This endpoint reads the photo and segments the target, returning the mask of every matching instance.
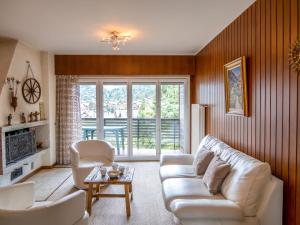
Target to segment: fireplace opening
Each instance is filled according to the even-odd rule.
[[[37,152],[36,143],[36,138],[35,131],[34,129],[24,128],[26,129],[22,129],[14,131],[6,132],[5,135],[6,160],[6,165],[8,165],[16,162],[27,157],[36,153]]]

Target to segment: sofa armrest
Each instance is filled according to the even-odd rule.
[[[71,194],[54,203],[49,203],[49,204],[23,210],[11,211],[13,210],[0,210],[0,224],[10,225],[19,224],[28,224],[61,225],[86,224],[79,221],[86,221],[85,200],[85,191],[78,191]]]
[[[193,155],[189,154],[176,154],[172,155],[161,155],[160,162],[160,166],[169,165],[192,165],[193,163],[194,158]]]
[[[172,202],[170,206],[171,210],[177,218],[182,219],[212,219],[233,220],[241,220],[244,218],[242,209],[238,205],[233,202],[229,200],[205,199],[177,199]]]
[[[2,187],[0,187],[0,209],[7,210],[20,210],[28,208],[33,206],[34,200],[34,182],[23,182],[25,183],[21,183]]]

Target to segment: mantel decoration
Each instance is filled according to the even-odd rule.
[[[23,97],[26,102],[30,104],[34,104],[38,102],[41,96],[41,87],[38,81],[34,78],[34,74],[33,72],[29,61],[26,61],[27,65],[26,79],[25,80],[22,86],[22,91]],[[31,73],[31,78],[30,76]]]
[[[105,42],[110,44],[112,46],[113,50],[117,50],[116,51],[120,49],[120,44],[124,44],[123,45],[128,41],[131,40],[132,36],[130,35],[124,35],[116,31],[111,31],[106,37],[102,38],[101,42]]]
[[[300,40],[296,40],[294,44],[292,45],[291,45],[290,49],[289,58],[290,64],[293,69],[295,69],[295,70],[298,74],[299,76],[300,68]]]
[[[248,116],[248,100],[247,85],[246,62],[246,58],[243,56],[225,65],[224,72],[225,89],[226,111],[227,114],[237,115]]]
[[[11,100],[10,104],[13,108],[15,112],[17,105],[17,99],[18,89],[20,82],[21,81],[17,80],[13,77],[8,77],[7,80],[7,82],[11,96],[10,95]]]

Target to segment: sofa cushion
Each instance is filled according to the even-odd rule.
[[[223,182],[227,174],[229,173],[230,169],[230,165],[226,163],[226,162],[222,160],[217,156],[215,156],[210,163],[204,175],[203,180],[209,191],[214,194],[218,193],[220,191],[221,185]]]
[[[161,181],[163,181],[169,178],[173,178],[188,177],[195,177],[197,176],[195,172],[194,167],[191,165],[166,165],[161,167],[160,166],[159,174],[160,172],[160,177]]]
[[[269,164],[264,163],[245,154],[240,152],[239,154],[232,154],[231,159],[226,161],[231,164],[231,170],[225,179],[222,185],[221,190],[222,193],[226,198],[235,202],[241,207],[243,208],[245,216],[256,216],[257,209],[260,195],[264,189],[266,184],[271,178],[271,173]]]
[[[209,192],[202,179],[200,178],[169,178],[171,179],[166,179],[162,184],[162,191],[165,204],[166,208],[170,211],[170,206],[171,202],[175,199],[224,199],[224,197],[220,194],[213,195],[213,194]]]
[[[208,167],[208,166],[210,162],[213,158],[214,157],[214,153],[213,152],[208,150],[204,145],[202,148],[198,150],[194,157],[194,160],[193,165],[195,169],[196,174],[199,175],[203,175]]]

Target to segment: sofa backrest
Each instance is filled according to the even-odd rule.
[[[224,197],[235,202],[243,208],[244,214],[246,216],[256,216],[260,202],[260,198],[267,184],[267,183],[271,181],[271,172],[269,164],[260,161],[252,157],[234,149],[229,146],[223,142],[212,136],[208,135],[201,142],[200,146],[204,146],[212,151],[222,159],[231,165],[231,170],[225,179],[221,187],[221,191]]]

